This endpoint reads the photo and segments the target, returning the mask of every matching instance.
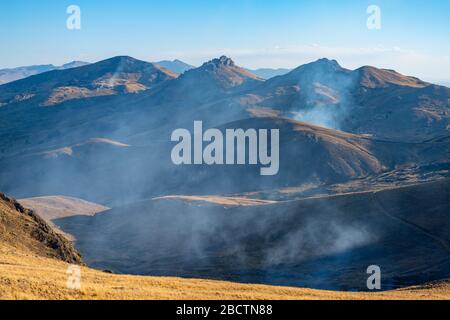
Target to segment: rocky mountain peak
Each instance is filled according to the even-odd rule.
[[[228,67],[234,67],[235,65],[234,61],[232,59],[225,56],[221,56],[220,58],[216,58],[209,61],[204,64],[204,66],[211,68]]]

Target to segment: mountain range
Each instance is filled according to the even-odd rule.
[[[62,70],[82,66],[89,64],[88,62],[78,61],[74,61],[58,66],[52,64],[44,65],[35,65],[10,68],[0,69],[0,85],[25,78],[34,75],[54,70]],[[161,60],[153,63],[174,73],[181,74],[196,67],[177,59],[174,60]],[[272,77],[288,73],[291,69],[286,69],[280,68],[276,69],[268,68],[262,68],[258,69],[248,69],[250,72],[263,79],[268,79]]]
[[[251,72],[261,78],[266,80],[274,77],[284,75],[290,72],[291,70],[292,69],[280,68],[260,68],[258,69],[247,69]]]
[[[0,85],[3,84],[28,77],[37,74],[54,70],[63,70],[77,67],[82,66],[88,64],[87,62],[77,61],[73,61],[60,66],[56,66],[52,64],[44,65],[37,65],[20,67],[14,68],[4,69],[0,69]]]
[[[61,195],[85,199],[111,209],[93,216],[52,218],[51,222],[77,239],[75,243],[90,265],[120,272],[156,275],[176,275],[349,290],[364,290],[362,266],[376,258],[386,266],[391,289],[450,276],[446,246],[450,237],[446,227],[449,212],[446,204],[450,163],[450,88],[433,84],[389,70],[366,66],[353,70],[342,68],[336,60],[321,59],[267,79],[239,66],[226,56],[210,60],[195,69],[179,61],[150,63],[123,55],[98,62],[64,70],[53,70],[0,85],[0,190],[20,198]],[[170,161],[171,133],[176,128],[191,128],[194,120],[202,120],[205,128],[280,129],[280,170],[277,176],[262,177],[255,166],[176,166]],[[320,264],[338,267],[332,283],[326,270],[317,271]],[[352,269],[362,273],[352,280]],[[305,257],[306,264],[292,256]],[[139,247],[154,254],[143,254]],[[247,205],[228,206],[229,202]],[[198,260],[187,259],[199,255]]]
[[[178,74],[181,74],[191,69],[194,69],[195,67],[180,60],[176,59],[171,61],[169,60],[165,60],[159,61],[154,63],[166,69]]]
[[[186,63],[180,60],[176,59],[171,61],[169,60],[164,60],[156,62],[155,63],[173,72],[180,74],[184,73],[184,72],[195,68],[195,66]],[[283,75],[291,71],[291,69],[281,68],[260,68],[256,69],[246,69],[250,72],[262,79],[268,79],[276,76]]]

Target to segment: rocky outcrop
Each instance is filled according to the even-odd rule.
[[[69,263],[80,264],[84,264],[80,254],[69,241],[55,231],[41,218],[31,210],[25,208],[18,202],[14,199],[8,197],[0,192],[0,224],[5,231],[0,239],[1,244],[18,245],[13,242],[20,242],[20,245],[37,254],[44,256],[48,256],[58,258]]]

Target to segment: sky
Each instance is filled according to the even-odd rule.
[[[195,66],[220,55],[230,56],[237,64],[249,68],[269,67],[274,68],[292,68],[323,57],[337,60],[342,66],[352,69],[365,65],[369,65],[396,70],[402,73],[428,79],[450,79],[450,0],[327,0],[166,0],[162,1],[144,0],[28,0],[0,1],[0,68],[39,64],[53,64],[58,65],[75,60],[93,62],[119,55],[127,55],[147,61],[156,61],[166,59],[180,59]],[[81,29],[69,30],[65,24],[70,15],[66,12],[69,5],[76,5],[81,9],[80,23]],[[381,29],[369,29],[366,24],[369,17],[367,10],[371,4],[380,7]]]

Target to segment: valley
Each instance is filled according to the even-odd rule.
[[[275,299],[368,299],[443,299],[448,298],[450,287],[448,281],[441,281],[397,290],[374,293],[359,293],[328,291],[299,288],[279,287],[251,284],[241,284],[230,282],[195,279],[186,279],[171,277],[158,277],[119,275],[105,272],[80,265],[82,284],[80,291],[67,288],[67,270],[71,263],[79,262],[58,254],[58,246],[51,248],[46,243],[44,238],[38,240],[23,232],[23,222],[27,223],[31,221],[16,202],[2,195],[0,199],[0,256],[0,299],[19,299],[23,300],[38,299],[58,300],[63,299],[107,299],[111,300],[124,299],[212,299],[231,300],[242,299],[246,300]],[[45,222],[32,226],[45,233]],[[15,233],[14,237],[10,238],[11,233]],[[20,238],[20,242],[14,241]]]
[[[78,239],[77,246],[84,254],[86,261],[89,265],[126,274],[169,275],[234,281],[338,290],[365,290],[366,268],[373,263],[380,265],[383,271],[383,286],[386,290],[420,283],[422,278],[434,280],[448,277],[450,265],[448,224],[450,185],[447,180],[374,192],[364,192],[261,204],[231,204],[218,201],[192,201],[188,198],[166,198],[137,202],[92,216],[77,216],[58,219],[54,222],[61,228]]]
[[[372,294],[378,298],[409,296],[412,287],[450,278],[449,229],[450,167],[450,89],[384,69],[366,66],[353,70],[342,68],[336,60],[320,59],[266,80],[237,65],[230,58],[223,56],[206,62],[197,68],[177,63],[180,74],[165,68],[167,61],[156,64],[124,56],[118,56],[91,64],[41,73],[0,85],[0,191],[19,199],[21,210],[46,222],[46,230],[72,259],[79,254],[90,269],[84,269],[90,278],[85,297],[185,297],[184,284],[198,290],[192,297],[249,298],[351,297],[370,298],[366,285],[367,267],[375,264],[381,266],[383,293]],[[247,156],[236,165],[212,166],[205,162],[180,167],[170,159],[176,141],[171,141],[171,133],[178,128],[191,128],[194,121],[202,121],[204,133],[211,129],[279,132],[279,170],[274,175],[261,175],[259,166],[245,165]],[[48,275],[47,262],[59,275],[64,266],[53,249],[40,248],[41,256],[18,256],[9,249],[2,252],[3,268],[16,259],[24,259],[23,266],[37,263],[39,271]],[[147,290],[147,285],[174,286],[179,294],[163,290],[153,296]],[[196,141],[202,151],[212,139],[202,139],[203,133]],[[130,288],[144,282],[141,293],[133,294]],[[28,267],[20,267],[14,277],[23,278]],[[440,283],[431,290],[448,290],[447,282]],[[97,284],[99,280],[115,284],[105,289]],[[73,293],[54,289],[63,297],[74,297]],[[212,288],[223,288],[223,293],[214,296]],[[274,145],[266,144],[265,152],[275,151]],[[28,290],[24,295],[34,296],[38,291]],[[255,290],[254,296],[243,294],[247,290]],[[118,274],[110,275],[97,270],[108,270]],[[121,295],[116,286],[125,287]],[[7,246],[13,246],[8,235]]]

